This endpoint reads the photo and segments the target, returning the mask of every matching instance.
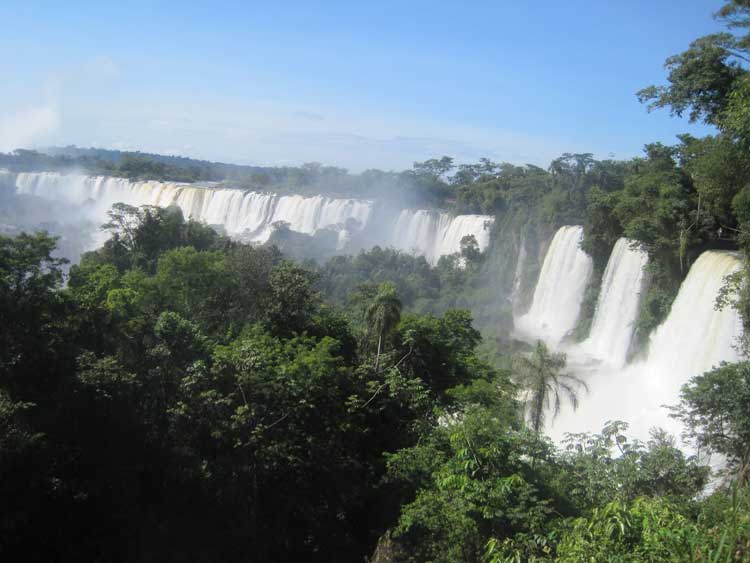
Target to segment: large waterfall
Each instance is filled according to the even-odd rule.
[[[735,362],[739,356],[734,346],[742,330],[740,318],[735,310],[728,307],[722,310],[715,310],[715,301],[726,276],[741,269],[741,261],[735,253],[720,251],[706,251],[694,263],[682,285],[666,320],[651,334],[646,359],[619,370],[607,365],[579,369],[578,373],[588,382],[590,392],[582,396],[578,412],[566,407],[556,421],[550,421],[549,432],[556,439],[568,432],[600,430],[606,421],[618,419],[631,423],[631,434],[643,439],[648,437],[649,429],[656,426],[664,428],[678,435],[680,431],[679,423],[669,418],[664,405],[676,404],[681,386],[694,376],[703,373],[722,361]]]
[[[557,231],[546,254],[534,294],[531,307],[527,313],[515,320],[516,331],[521,335],[532,338],[539,338],[554,346],[561,342],[567,333],[575,327],[583,297],[593,269],[592,259],[579,247],[584,233],[581,226],[564,226]]]
[[[608,261],[602,280],[601,287],[589,337],[579,346],[582,351],[608,363],[615,367],[622,367],[625,363],[638,313],[640,294],[648,255],[641,250],[632,248],[634,241],[621,237],[616,243]]]
[[[478,215],[465,215],[453,216],[435,211],[406,209],[401,211],[394,226],[392,243],[394,247],[404,251],[422,255],[431,263],[435,264],[441,256],[450,254],[460,251],[460,241],[465,236],[473,234],[481,251],[489,245],[489,226],[495,218],[490,216]]]
[[[367,232],[370,227],[375,234],[371,241],[424,255],[433,265],[443,255],[460,251],[460,240],[467,235],[474,235],[481,251],[489,245],[489,226],[493,217],[478,215],[451,215],[434,211],[418,210],[403,210],[396,218],[385,220],[386,229],[383,233],[383,221],[373,226],[374,201],[336,198],[322,196],[280,195],[274,193],[229,189],[214,185],[203,186],[153,181],[131,181],[123,178],[42,172],[38,173],[20,173],[15,176],[16,190],[20,193],[37,196],[48,200],[61,201],[79,206],[90,220],[101,223],[114,202],[121,202],[135,206],[148,205],[164,207],[177,205],[186,216],[211,225],[222,226],[228,235],[250,242],[265,242],[270,236],[276,223],[284,222],[294,231],[309,235],[326,228],[338,231],[340,248],[357,232]]]
[[[653,375],[658,375],[662,382],[671,380],[680,385],[686,375],[693,375],[707,370],[721,361],[736,361],[735,339],[741,332],[741,321],[736,311],[729,306],[717,312],[715,302],[726,276],[741,269],[741,262],[734,252],[708,251],[703,253],[693,265],[681,287],[667,319],[650,337],[647,367]]]
[[[327,227],[343,228],[353,220],[360,230],[366,225],[370,215],[372,203],[368,201],[330,198],[321,196],[308,197],[196,186],[188,184],[165,183],[152,181],[134,182],[121,178],[98,176],[65,175],[48,173],[22,173],[17,176],[16,183],[19,192],[51,199],[64,200],[91,207],[94,213],[101,216],[117,201],[133,205],[178,206],[186,216],[213,225],[222,225],[229,235],[261,243],[269,237],[274,223],[286,222],[292,230],[308,234]]]
[[[622,238],[617,241],[605,270],[589,338],[579,345],[564,344],[562,339],[576,323],[583,296],[592,268],[591,260],[579,248],[583,233],[581,227],[563,227],[556,233],[546,254],[529,313],[515,320],[517,335],[529,339],[542,338],[554,349],[568,352],[568,369],[586,382],[589,391],[580,391],[580,405],[577,411],[565,405],[557,419],[547,418],[547,433],[558,441],[567,433],[599,431],[608,420],[622,420],[630,423],[630,435],[646,440],[652,427],[663,427],[677,436],[680,432],[679,423],[669,417],[664,406],[678,402],[680,388],[692,377],[708,370],[723,361],[731,362],[739,359],[735,346],[742,329],[740,317],[732,307],[715,310],[716,299],[728,275],[740,270],[742,263],[737,253],[722,251],[706,251],[696,260],[682,284],[667,319],[650,335],[646,357],[637,363],[625,365],[637,317],[647,255],[634,247],[633,241]]]

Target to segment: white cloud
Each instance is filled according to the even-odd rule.
[[[97,56],[83,61],[77,64],[59,68],[50,72],[46,78],[36,83],[28,83],[15,94],[0,93],[0,152],[9,152],[19,148],[31,148],[53,144],[67,144],[67,129],[70,125],[69,112],[78,108],[85,108],[104,95],[111,95],[111,91],[101,87],[116,81],[120,75],[120,69],[112,59],[104,56]],[[99,132],[94,128],[91,132]]]
[[[55,100],[62,112],[46,121],[55,135],[37,133],[38,128],[22,124],[32,119],[13,119],[13,125],[2,128],[3,137],[9,137],[8,131],[14,131],[13,140],[4,139],[0,146],[38,146],[42,144],[71,144],[184,155],[199,158],[249,164],[272,164],[317,161],[358,171],[368,168],[401,169],[410,167],[414,161],[445,155],[453,156],[460,163],[486,156],[494,160],[544,165],[564,151],[585,152],[586,147],[577,147],[567,139],[558,139],[509,130],[490,124],[474,127],[411,115],[393,114],[376,107],[346,107],[252,98],[243,99],[240,92],[168,91],[136,84],[111,60],[101,57],[89,62],[58,71],[52,87],[46,88],[46,99]]]
[[[359,171],[367,168],[402,169],[411,167],[414,161],[445,155],[454,156],[457,162],[474,161],[480,157],[520,164],[530,163],[545,166],[564,151],[587,152],[587,147],[579,147],[568,139],[557,139],[492,127],[468,127],[458,124],[383,113],[376,108],[358,108],[354,111],[338,108],[316,106],[301,108],[275,101],[237,100],[235,96],[194,98],[189,95],[171,97],[150,92],[138,92],[135,97],[120,98],[114,103],[104,103],[105,95],[101,102],[88,105],[71,126],[71,135],[66,135],[66,142],[79,143],[91,138],[90,131],[95,126],[105,145],[126,139],[128,148],[136,148],[145,152],[174,153],[192,157],[248,164],[280,165],[316,161]],[[320,121],[311,116],[326,116]],[[184,147],[179,153],[174,147]]]

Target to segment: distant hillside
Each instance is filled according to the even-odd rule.
[[[178,182],[220,182],[230,187],[312,195],[322,194],[341,197],[364,198],[398,198],[417,205],[420,198],[406,187],[412,182],[409,174],[378,171],[367,171],[359,175],[350,174],[347,170],[317,163],[307,163],[297,167],[267,167],[232,164],[193,159],[185,157],[72,146],[62,147],[52,147],[38,151],[20,149],[8,154],[0,153],[0,167],[16,172],[47,171],[77,171],[90,174],[100,174],[124,177],[134,180],[152,180]]]
[[[165,155],[135,151],[123,151],[95,148],[83,148],[72,145],[64,147],[51,147],[41,150],[44,154],[55,157],[67,157],[78,161],[82,160],[88,162],[93,161],[112,169],[121,169],[125,168],[132,172],[142,171],[134,164],[139,164],[150,163],[152,168],[163,170],[170,175],[173,175],[181,179],[175,181],[221,181],[233,179],[244,179],[256,177],[260,181],[264,175],[277,179],[283,169],[267,167],[240,165],[194,159],[181,156]]]

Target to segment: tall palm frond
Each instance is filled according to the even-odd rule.
[[[515,359],[515,369],[520,384],[525,391],[524,410],[526,419],[534,431],[539,432],[543,429],[547,412],[551,412],[553,419],[557,417],[561,409],[564,397],[569,401],[574,410],[578,408],[579,400],[578,392],[581,388],[588,392],[587,384],[578,377],[563,371],[566,366],[566,357],[564,353],[551,352],[543,342],[538,341],[534,351],[528,355],[520,356]]]
[[[396,288],[391,282],[385,282],[379,286],[378,292],[366,312],[366,318],[369,326],[373,328],[378,336],[378,340],[375,367],[377,372],[384,339],[388,334],[399,323],[402,308],[402,304],[397,294]]]

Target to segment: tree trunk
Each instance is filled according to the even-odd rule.
[[[378,372],[379,364],[379,360],[381,352],[382,338],[382,333],[379,334],[377,352],[376,356],[375,369],[376,373]]]

